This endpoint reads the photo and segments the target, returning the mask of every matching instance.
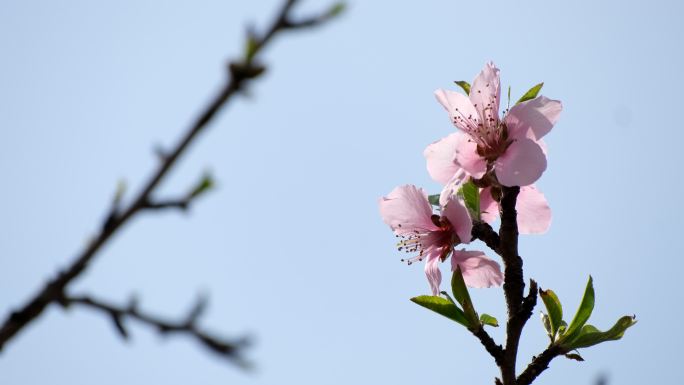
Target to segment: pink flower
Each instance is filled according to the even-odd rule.
[[[461,130],[442,140],[449,143],[450,152],[434,152],[426,150],[428,158],[428,170],[434,179],[443,179],[454,175],[453,168],[462,168],[475,179],[479,179],[492,170],[500,183],[506,186],[526,186],[535,182],[542,174],[546,167],[546,157],[541,138],[549,132],[559,117],[562,107],[560,102],[542,96],[516,105],[500,120],[499,115],[500,91],[499,69],[488,62],[473,82],[469,96],[457,92],[440,89],[434,92],[438,101],[447,111],[453,124]]]
[[[472,222],[467,210],[456,197],[452,196],[442,208],[440,215],[434,214],[425,191],[412,185],[405,185],[396,188],[387,196],[379,199],[380,213],[384,221],[401,240],[398,244],[399,250],[417,254],[406,261],[410,264],[426,259],[425,272],[434,296],[440,293],[441,273],[438,265],[452,255],[452,270],[460,264],[466,285],[472,287],[489,287],[503,283],[503,274],[498,263],[490,259],[480,252],[453,250],[458,243],[468,244],[471,239]]]
[[[444,185],[440,195],[440,204],[445,204],[450,197],[456,194],[461,185],[468,181],[469,176],[463,168],[453,161],[458,139],[458,134],[450,134],[450,135],[428,146],[423,154],[427,157],[428,171],[434,180]],[[521,187],[516,204],[519,232],[523,234],[541,234],[547,231],[551,222],[551,210],[543,194],[533,185]],[[480,190],[480,196],[481,219],[486,222],[491,223],[499,216],[499,205],[492,195],[492,188],[488,187]]]

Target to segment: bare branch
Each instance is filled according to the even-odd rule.
[[[83,251],[77,254],[73,262],[45,285],[35,296],[17,310],[12,312],[0,327],[0,352],[4,345],[28,324],[41,315],[46,307],[64,296],[65,290],[70,283],[84,272],[93,259],[114,234],[133,217],[151,204],[172,207],[183,206],[176,203],[172,205],[167,202],[154,202],[151,198],[160,183],[201,132],[205,130],[216,115],[236,94],[264,72],[265,67],[255,63],[256,58],[275,35],[285,30],[302,29],[320,24],[330,18],[333,8],[319,17],[320,22],[292,23],[291,12],[296,0],[287,0],[266,32],[261,35],[251,32],[248,37],[248,49],[243,58],[231,64],[228,79],[217,95],[200,114],[193,125],[189,128],[170,151],[164,153],[162,161],[138,194],[127,207],[121,209],[117,207],[109,212],[99,232]],[[218,345],[214,347],[220,350],[222,346]],[[208,339],[205,344],[212,345]]]
[[[516,385],[528,385],[540,374],[545,370],[553,359],[558,356],[567,353],[559,345],[551,345],[538,356],[534,357],[532,361],[524,371],[520,375],[517,379]]]
[[[197,325],[197,320],[207,305],[205,297],[200,297],[188,314],[179,321],[173,321],[148,313],[140,311],[135,302],[131,302],[125,307],[121,307],[102,300],[96,299],[91,296],[83,296],[63,296],[57,300],[64,308],[74,305],[83,306],[106,314],[110,317],[117,331],[126,340],[130,335],[125,326],[125,319],[131,319],[153,327],[163,334],[185,334],[195,339],[211,351],[227,359],[241,367],[248,367],[249,363],[242,358],[242,351],[248,344],[248,339],[242,339],[231,341],[220,338],[200,329]]]

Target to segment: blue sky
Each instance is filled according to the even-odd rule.
[[[471,80],[488,59],[500,66],[503,86],[511,85],[514,99],[540,80],[546,82],[542,94],[563,101],[565,111],[547,139],[550,164],[539,184],[553,208],[554,221],[548,234],[520,238],[526,276],[557,292],[569,313],[577,306],[588,274],[594,277],[598,303],[591,322],[602,329],[624,314],[636,314],[640,322],[622,340],[582,351],[584,363],[557,359],[538,384],[591,384],[604,373],[612,384],[674,383],[681,380],[682,294],[679,286],[683,252],[676,219],[682,216],[680,169],[684,127],[677,114],[682,86],[681,3],[675,1],[533,2],[351,2],[346,16],[322,29],[280,36],[264,56],[270,70],[245,96],[229,106],[186,155],[159,192],[171,196],[184,191],[208,168],[219,184],[186,215],[173,212],[139,217],[116,236],[73,289],[121,302],[137,292],[145,309],[170,316],[183,313],[198,293],[210,293],[210,307],[202,325],[230,336],[253,335],[256,343],[249,356],[257,365],[251,374],[234,369],[183,338],[162,339],[149,329],[130,323],[134,339],[123,344],[104,317],[85,310],[52,308],[8,345],[0,358],[1,384],[69,383],[74,384],[165,383],[244,384],[491,383],[497,367],[475,339],[461,328],[410,303],[407,298],[429,292],[421,266],[405,267],[393,246],[395,239],[379,218],[376,199],[400,184],[413,183],[436,193],[440,187],[426,175],[423,147],[454,130],[431,92],[456,80]],[[154,146],[170,146],[222,84],[226,61],[241,52],[245,26],[250,22],[265,26],[278,1],[234,2],[208,1],[191,2],[124,1],[99,3],[84,1],[0,2],[0,172],[4,179],[0,200],[0,307],[3,315],[29,297],[60,268],[65,266],[100,225],[118,180],[125,179],[133,192],[155,166]],[[535,315],[524,332],[519,360],[523,366],[546,345],[546,337]],[[500,288],[473,291],[477,308],[503,319],[506,313]],[[300,4],[301,14],[328,6],[323,0]],[[501,342],[502,330],[491,332]]]

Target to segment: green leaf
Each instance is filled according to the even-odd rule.
[[[465,205],[473,219],[480,220],[480,200],[479,189],[474,183],[469,181],[461,186],[457,192],[458,196],[464,200]]]
[[[614,326],[606,332],[602,332],[592,325],[585,325],[576,339],[570,343],[568,347],[573,349],[589,347],[604,342],[614,340],[618,340],[622,338],[626,330],[637,322],[634,316],[624,316],[618,320]]]
[[[593,278],[590,276],[586,287],[585,292],[579,307],[573,319],[564,334],[559,341],[559,343],[565,343],[572,342],[579,334],[582,328],[590,317],[594,307],[595,298],[593,286]]]
[[[579,354],[575,353],[567,353],[569,354],[565,354],[565,357],[569,359],[571,359],[582,362],[583,361],[585,361]]]
[[[247,61],[251,61],[256,53],[259,47],[258,43],[255,37],[251,35],[247,37],[245,44],[245,57]]]
[[[547,333],[553,342],[554,336],[554,332],[553,334],[549,316],[546,313],[545,315],[542,311],[541,316],[541,321]]]
[[[494,327],[498,327],[499,325],[498,320],[494,317],[490,315],[486,314],[482,314],[480,317],[480,322],[484,325],[486,325]]]
[[[327,13],[328,17],[334,17],[338,16],[343,13],[346,9],[346,3],[344,2],[340,2],[333,4]]]
[[[431,310],[460,324],[470,329],[470,324],[462,310],[459,308],[452,302],[447,299],[437,296],[423,295],[411,298],[411,301],[421,306]]]
[[[205,173],[202,178],[193,189],[190,193],[190,198],[195,198],[200,195],[208,191],[213,188],[215,184],[213,179],[210,173]]]
[[[468,82],[464,81],[455,81],[455,84],[459,85],[465,92],[468,96],[469,95],[471,87],[471,86]]]
[[[544,84],[543,82],[538,84],[537,84],[527,91],[516,103],[517,104],[536,98]]]
[[[544,290],[540,289],[539,293],[542,299],[547,310],[550,324],[550,334],[553,340],[557,333],[562,321],[563,316],[562,307],[561,303],[555,293],[551,290]]]
[[[453,273],[451,283],[453,295],[462,307],[466,317],[471,325],[478,325],[480,321],[476,312],[463,278],[460,266],[457,266],[457,268]]]
[[[433,194],[435,195],[430,195],[429,194],[428,199],[431,205],[438,206],[439,206],[439,202],[440,194]]]

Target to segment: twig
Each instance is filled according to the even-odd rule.
[[[193,198],[189,197],[173,200],[162,200],[151,202],[147,202],[143,205],[142,209],[153,210],[159,210],[175,208],[183,211],[187,210]]]
[[[197,322],[206,306],[206,302],[202,297],[197,301],[186,317],[178,321],[171,321],[164,318],[140,311],[135,301],[131,301],[126,307],[119,307],[107,302],[83,295],[85,296],[64,296],[56,300],[65,308],[74,305],[86,307],[109,315],[116,329],[123,338],[128,338],[129,334],[125,324],[126,319],[132,319],[155,328],[162,334],[175,333],[191,336],[211,351],[225,358],[242,367],[247,367],[248,363],[242,358],[241,351],[249,342],[245,339],[231,341],[214,336],[202,330],[197,326]]]
[[[557,345],[550,345],[547,349],[538,356],[534,357],[532,361],[524,371],[520,375],[517,379],[516,385],[528,385],[542,372],[547,369],[549,364],[554,358],[567,352]]]
[[[484,329],[481,325],[477,330],[471,331],[480,341],[485,348],[495,360],[496,363],[500,368],[503,364],[503,359],[504,359],[502,346],[496,343],[488,333]]]
[[[471,233],[473,240],[478,239],[484,242],[487,246],[498,254],[500,254],[500,239],[499,234],[497,234],[489,224],[485,222],[475,222],[472,229]]]
[[[251,32],[248,38],[248,48],[243,58],[230,64],[229,77],[222,89],[199,116],[196,121],[186,132],[171,151],[165,153],[161,162],[139,193],[125,209],[121,210],[116,207],[109,213],[99,233],[89,245],[77,255],[73,262],[45,285],[37,294],[24,305],[10,314],[0,328],[0,352],[4,345],[28,324],[42,314],[47,306],[63,296],[66,286],[84,272],[94,257],[113,235],[133,217],[147,207],[156,188],[188,147],[213,119],[218,111],[239,91],[244,89],[251,80],[258,77],[264,72],[265,68],[254,61],[265,46],[281,31],[307,28],[320,25],[339,12],[341,6],[337,5],[316,17],[306,19],[300,22],[292,19],[291,12],[296,0],[287,0],[271,25],[262,35]]]

